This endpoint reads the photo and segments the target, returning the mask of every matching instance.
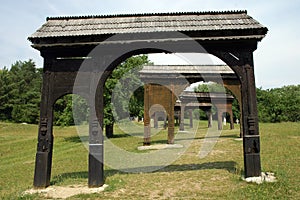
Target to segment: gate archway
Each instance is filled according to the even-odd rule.
[[[253,53],[257,47],[257,43],[262,40],[268,31],[265,27],[248,15],[246,11],[236,11],[232,12],[207,12],[173,13],[126,15],[58,17],[48,18],[44,25],[29,37],[33,47],[40,51],[44,60],[42,97],[34,180],[34,187],[47,187],[50,183],[53,141],[52,128],[52,106],[56,97],[67,93],[76,93],[89,99],[90,112],[89,141],[89,187],[96,187],[104,184],[103,171],[103,136],[102,132],[103,118],[103,86],[106,79],[113,69],[121,62],[133,55],[149,53],[210,53],[224,61],[237,75],[241,84],[243,130],[244,136],[243,141],[245,177],[260,176],[261,171],[259,138],[253,58]]]

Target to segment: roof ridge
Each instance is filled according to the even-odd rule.
[[[201,15],[209,15],[228,14],[247,14],[247,10],[233,10],[229,11],[205,11],[185,12],[169,12],[163,13],[145,13],[125,14],[117,14],[99,15],[95,15],[69,16],[65,16],[47,17],[46,19],[47,21],[52,20],[58,20],[75,19],[79,19],[98,18],[106,18],[125,17],[133,17],[152,16],[167,16],[186,15],[196,14]]]

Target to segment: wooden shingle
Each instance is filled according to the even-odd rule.
[[[262,25],[257,21],[248,15],[246,11],[232,11],[228,12],[199,12],[177,13],[142,14],[122,15],[90,16],[57,17],[49,17],[44,25],[28,38],[35,44],[37,39],[64,37],[97,36],[130,33],[176,32],[189,33],[194,32],[221,31],[230,31],[224,35],[213,36],[212,34],[208,37],[204,34],[200,34],[203,40],[220,39],[234,39],[245,38],[249,39],[254,38],[258,40],[262,39],[267,31],[267,28]],[[238,31],[238,33],[231,34],[232,31]],[[247,32],[242,32],[247,29]]]

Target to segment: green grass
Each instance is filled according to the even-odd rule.
[[[201,121],[195,139],[191,140],[191,145],[182,156],[170,165],[157,171],[149,173],[126,173],[105,167],[106,182],[109,186],[103,193],[79,195],[68,199],[187,199],[300,199],[300,123],[260,124],[262,170],[274,172],[278,179],[277,183],[249,184],[240,179],[243,172],[243,163],[242,142],[235,140],[239,134],[239,128],[230,131],[227,125],[213,150],[207,157],[200,159],[198,154],[207,130],[206,123]],[[37,126],[5,123],[0,123],[0,199],[42,199],[37,195],[29,195],[23,196],[22,192],[32,187],[37,137]],[[88,153],[78,137],[75,127],[54,127],[54,137],[55,135],[51,184],[58,185],[87,184],[87,161]],[[115,127],[116,136],[110,140],[116,145],[130,152],[139,152],[135,149],[142,144],[142,138],[124,134],[119,127]],[[162,129],[152,138],[153,143],[166,142],[166,131]]]

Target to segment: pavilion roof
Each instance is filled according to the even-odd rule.
[[[94,36],[109,35],[131,33],[167,32],[181,32],[186,33],[201,32],[202,34],[196,36],[203,40],[236,39],[252,39],[261,40],[265,35],[268,29],[247,14],[247,11],[226,11],[224,12],[197,12],[175,13],[134,14],[89,16],[52,17],[48,17],[45,23],[34,33],[27,39],[31,40],[34,44],[39,39],[63,37],[71,37]],[[211,34],[211,31],[220,31],[217,35]],[[209,32],[209,34],[205,34],[205,32]]]
[[[139,72],[140,74],[147,75],[155,74],[159,75],[168,74],[222,74],[235,75],[234,71],[227,65],[145,65]]]

